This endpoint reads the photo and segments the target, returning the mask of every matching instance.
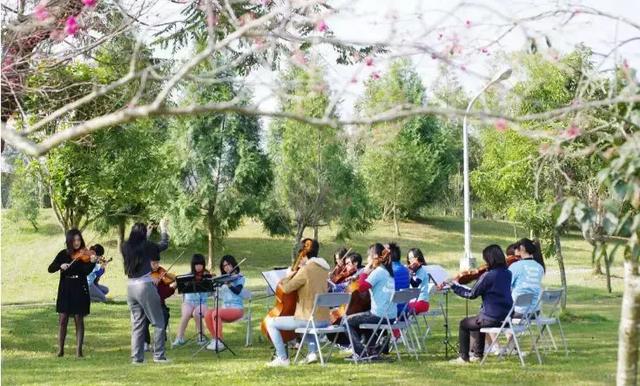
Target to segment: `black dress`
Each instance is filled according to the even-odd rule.
[[[55,258],[48,268],[49,273],[53,273],[60,270],[60,277],[56,305],[56,312],[78,315],[88,315],[90,312],[90,298],[87,280],[87,276],[93,269],[96,263],[84,263],[80,261],[76,261],[65,271],[61,271],[60,266],[65,263],[69,264],[73,261],[66,250],[61,250]]]

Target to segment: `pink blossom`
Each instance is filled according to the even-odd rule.
[[[373,58],[369,56],[368,55],[365,59],[365,64],[368,66],[373,66]]]
[[[462,71],[466,72],[467,70],[466,66],[465,65],[461,65],[460,68]]]
[[[315,26],[315,30],[320,32],[324,32],[328,30],[328,26],[324,20],[319,20],[316,24]]]
[[[89,7],[93,7],[97,4],[97,0],[82,0],[82,2],[85,6]]]
[[[260,0],[260,3],[264,6],[268,6],[271,2],[271,0]]]
[[[441,33],[438,35],[438,39],[441,40],[442,39],[444,35]]]
[[[377,71],[373,71],[375,72],[372,72],[370,76],[372,78],[370,79],[376,80],[380,79],[380,73]]]
[[[76,20],[74,16],[71,16],[66,20],[65,24],[64,31],[67,35],[74,36],[75,36],[79,28]]]
[[[207,14],[207,24],[209,27],[213,27],[217,25],[218,23],[218,16],[216,13],[212,12]]]
[[[470,28],[471,26],[471,22],[470,20],[466,20],[465,24],[466,28]]]
[[[485,47],[484,46],[481,50],[481,52],[486,54],[487,52],[488,54],[488,49]]]
[[[41,1],[34,9],[34,15],[37,20],[42,22],[46,20],[49,16],[49,15],[48,11],[46,7],[46,3],[42,2]]]
[[[497,131],[499,132],[503,132],[507,131],[508,127],[507,122],[504,118],[498,118],[494,123],[494,125]]]
[[[623,61],[623,68],[626,70],[628,70],[630,67],[627,59],[625,58]]]
[[[581,135],[582,131],[577,125],[572,123],[569,127],[565,130],[564,135],[567,139],[573,139]]]
[[[290,58],[291,61],[295,64],[302,66],[306,64],[307,62],[306,58],[303,52],[299,50],[296,50]]]
[[[353,76],[350,81],[350,83],[354,84],[358,82],[358,80],[356,76]]]
[[[434,53],[432,53],[431,56],[431,58],[435,60],[436,58],[437,60],[437,55]]]

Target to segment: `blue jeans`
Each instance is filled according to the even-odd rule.
[[[297,319],[292,316],[284,316],[286,317],[266,318],[266,327],[270,338],[275,348],[277,357],[284,359],[288,359],[286,348],[279,330],[294,330],[297,328],[303,328],[307,326],[308,321],[306,320]],[[305,340],[309,347],[309,352],[317,352],[317,348],[314,335],[307,334]],[[315,325],[319,328],[329,326],[329,321],[316,321]]]

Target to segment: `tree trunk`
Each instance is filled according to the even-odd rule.
[[[213,269],[214,254],[215,232],[214,226],[212,222],[213,221],[207,221],[208,244],[208,254],[207,265],[208,269],[212,271]]]
[[[319,238],[319,227],[316,223],[313,228],[313,238],[316,240],[320,239]]]
[[[622,303],[620,324],[619,328],[617,376],[616,381],[617,385],[637,385],[639,355],[640,333],[640,279],[638,262],[626,257],[624,264],[624,289]]]
[[[602,255],[604,259],[605,269],[607,287],[608,293],[612,293],[611,278],[610,265],[609,256],[607,252],[607,247],[603,243],[602,250]]]
[[[561,244],[560,234],[557,229],[554,232],[554,236],[555,252],[558,263],[562,288],[564,289],[563,297],[561,303],[561,308],[563,312],[566,308],[567,290],[568,290],[567,285],[566,272],[562,253]]]
[[[297,256],[298,248],[303,237],[304,231],[306,227],[305,223],[297,222],[297,229],[295,237],[295,241],[293,246],[292,249],[292,262],[294,262]]]
[[[398,222],[397,209],[395,204],[394,202],[392,212],[393,210],[393,220],[394,224],[395,234],[396,237],[400,237],[399,223]]]
[[[126,220],[123,218],[118,222],[117,227],[117,237],[118,237],[117,241],[117,245],[118,251],[122,251],[122,249],[124,242],[125,234]]]
[[[593,243],[592,258],[593,274],[596,275],[601,275],[603,274],[600,262],[600,258],[597,254],[597,243],[595,243],[594,245]]]

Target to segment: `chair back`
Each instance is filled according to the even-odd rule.
[[[420,293],[420,288],[409,288],[405,289],[402,289],[394,292],[391,300],[394,305],[407,304],[412,300],[417,299]]]
[[[564,293],[564,289],[545,289],[542,293],[539,301],[540,305],[539,306],[542,314],[549,317],[554,317],[559,309],[562,299]]]
[[[252,298],[252,292],[249,290],[245,288],[244,287],[241,291],[240,295],[243,299],[244,300],[249,300],[249,302]]]
[[[351,297],[351,293],[326,293],[322,294],[317,294],[315,298],[315,307],[320,307],[333,308],[338,307],[342,305],[348,305],[350,301]]]

